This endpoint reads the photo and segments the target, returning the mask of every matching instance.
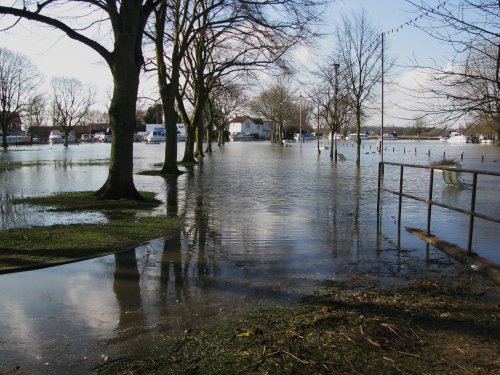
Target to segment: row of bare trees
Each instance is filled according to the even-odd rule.
[[[48,109],[48,101],[46,97],[39,89],[42,79],[37,69],[26,56],[0,47],[0,123],[2,130],[2,147],[6,150],[8,146],[7,141],[8,128],[22,118],[26,129],[32,126],[41,126],[45,124],[49,115],[52,119],[52,123],[56,126],[60,126],[65,134],[65,146],[67,146],[69,132],[75,127],[85,122],[91,111],[91,107],[94,103],[94,92],[90,87],[86,87],[79,81],[75,79],[56,77],[52,79],[52,95],[51,110]]]
[[[291,118],[290,108],[294,107],[294,102],[298,101],[305,118],[312,116],[315,106],[317,119],[321,119],[324,128],[329,129],[333,141],[334,133],[346,132],[349,127],[353,125],[358,135],[357,160],[358,166],[360,162],[360,132],[363,119],[377,99],[376,94],[379,87],[382,74],[381,62],[382,54],[380,39],[380,34],[368,20],[366,12],[363,11],[350,17],[345,16],[335,30],[334,36],[335,42],[335,48],[325,62],[317,67],[313,74],[317,78],[309,92],[304,93],[307,100],[305,105],[291,91],[290,87],[281,81],[266,90],[252,101],[252,110],[270,121],[272,125],[272,141],[280,143],[286,122],[296,123],[298,116]],[[330,147],[330,155],[333,159],[333,147]]]

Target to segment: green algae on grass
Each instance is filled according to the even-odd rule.
[[[87,224],[57,225],[46,227],[20,228],[0,232],[0,273],[26,267],[37,267],[43,265],[58,264],[80,259],[92,257],[133,248],[153,238],[178,236],[181,225],[180,219],[167,218],[163,216],[143,216],[135,218],[130,217],[122,219],[111,220],[107,223],[101,224]]]
[[[481,299],[481,292],[470,291],[468,284],[457,288],[428,280],[416,282],[400,290],[362,289],[339,289],[332,285],[324,288],[320,296],[312,296],[297,304],[254,311],[246,317],[228,316],[197,332],[174,336],[161,335],[155,343],[149,335],[146,344],[129,352],[134,356],[122,358],[98,368],[100,374],[140,374],[144,373],[167,374],[371,374],[395,374],[494,373],[498,368],[498,353],[500,349],[499,306],[494,302]]]

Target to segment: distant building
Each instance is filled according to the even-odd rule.
[[[248,134],[257,134],[259,139],[269,139],[270,135],[270,126],[261,119],[259,118],[253,118],[249,116],[237,116],[229,122],[229,129],[230,137],[234,137],[235,134],[245,133]]]
[[[15,136],[25,135],[23,130],[22,127],[22,123],[20,115],[18,113],[6,112],[6,117],[10,118],[9,124],[7,130],[6,135],[10,135]],[[3,117],[4,115],[4,111],[0,112],[0,116]]]

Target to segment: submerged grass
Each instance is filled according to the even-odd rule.
[[[28,198],[15,201],[19,203],[48,206],[54,210],[67,211],[85,211],[100,212],[106,214],[109,219],[108,223],[96,224],[75,224],[13,229],[0,232],[0,273],[23,269],[63,263],[129,249],[133,248],[151,239],[161,237],[172,237],[178,235],[182,222],[177,219],[160,216],[137,216],[136,213],[148,211],[162,203],[154,197],[154,193],[141,192],[145,199],[141,201],[119,200],[99,200],[92,194],[88,192],[73,192],[44,197]]]
[[[0,161],[0,170],[9,170],[17,168],[35,166],[39,166],[43,164],[43,162],[37,161],[29,162],[9,161]]]
[[[0,161],[0,170],[9,170],[17,168],[28,167],[40,166],[45,165],[53,165],[59,167],[70,167],[68,168],[79,166],[104,166],[109,165],[109,159],[93,159],[95,160],[81,161],[73,161],[69,160],[60,161],[62,160],[52,161],[46,160],[28,161],[30,162],[22,161]]]
[[[476,292],[465,286],[456,287],[433,281],[417,281],[403,289],[390,291],[378,289],[354,290],[332,285],[325,287],[318,295],[307,298],[295,305],[256,311],[244,318],[230,317],[198,332],[167,338],[163,335],[159,343],[149,343],[144,349],[159,345],[159,350],[152,353],[123,358],[109,363],[97,369],[100,374],[326,374],[489,374],[498,372],[500,343],[499,305],[481,299],[482,292]]]
[[[140,192],[144,199],[139,201],[129,200],[106,200],[98,199],[92,192],[84,191],[82,192],[74,192],[62,193],[50,196],[40,197],[33,197],[20,199],[16,199],[13,203],[20,204],[26,204],[52,207],[51,210],[72,212],[73,211],[88,211],[106,213],[124,214],[150,210],[161,204],[160,200],[155,199],[155,193],[149,192]]]

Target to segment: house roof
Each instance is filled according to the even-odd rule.
[[[262,125],[264,123],[262,119],[258,118],[253,118],[247,115],[243,115],[241,116],[237,116],[230,121],[229,123],[242,123],[247,120],[249,119],[255,123],[256,124]]]

